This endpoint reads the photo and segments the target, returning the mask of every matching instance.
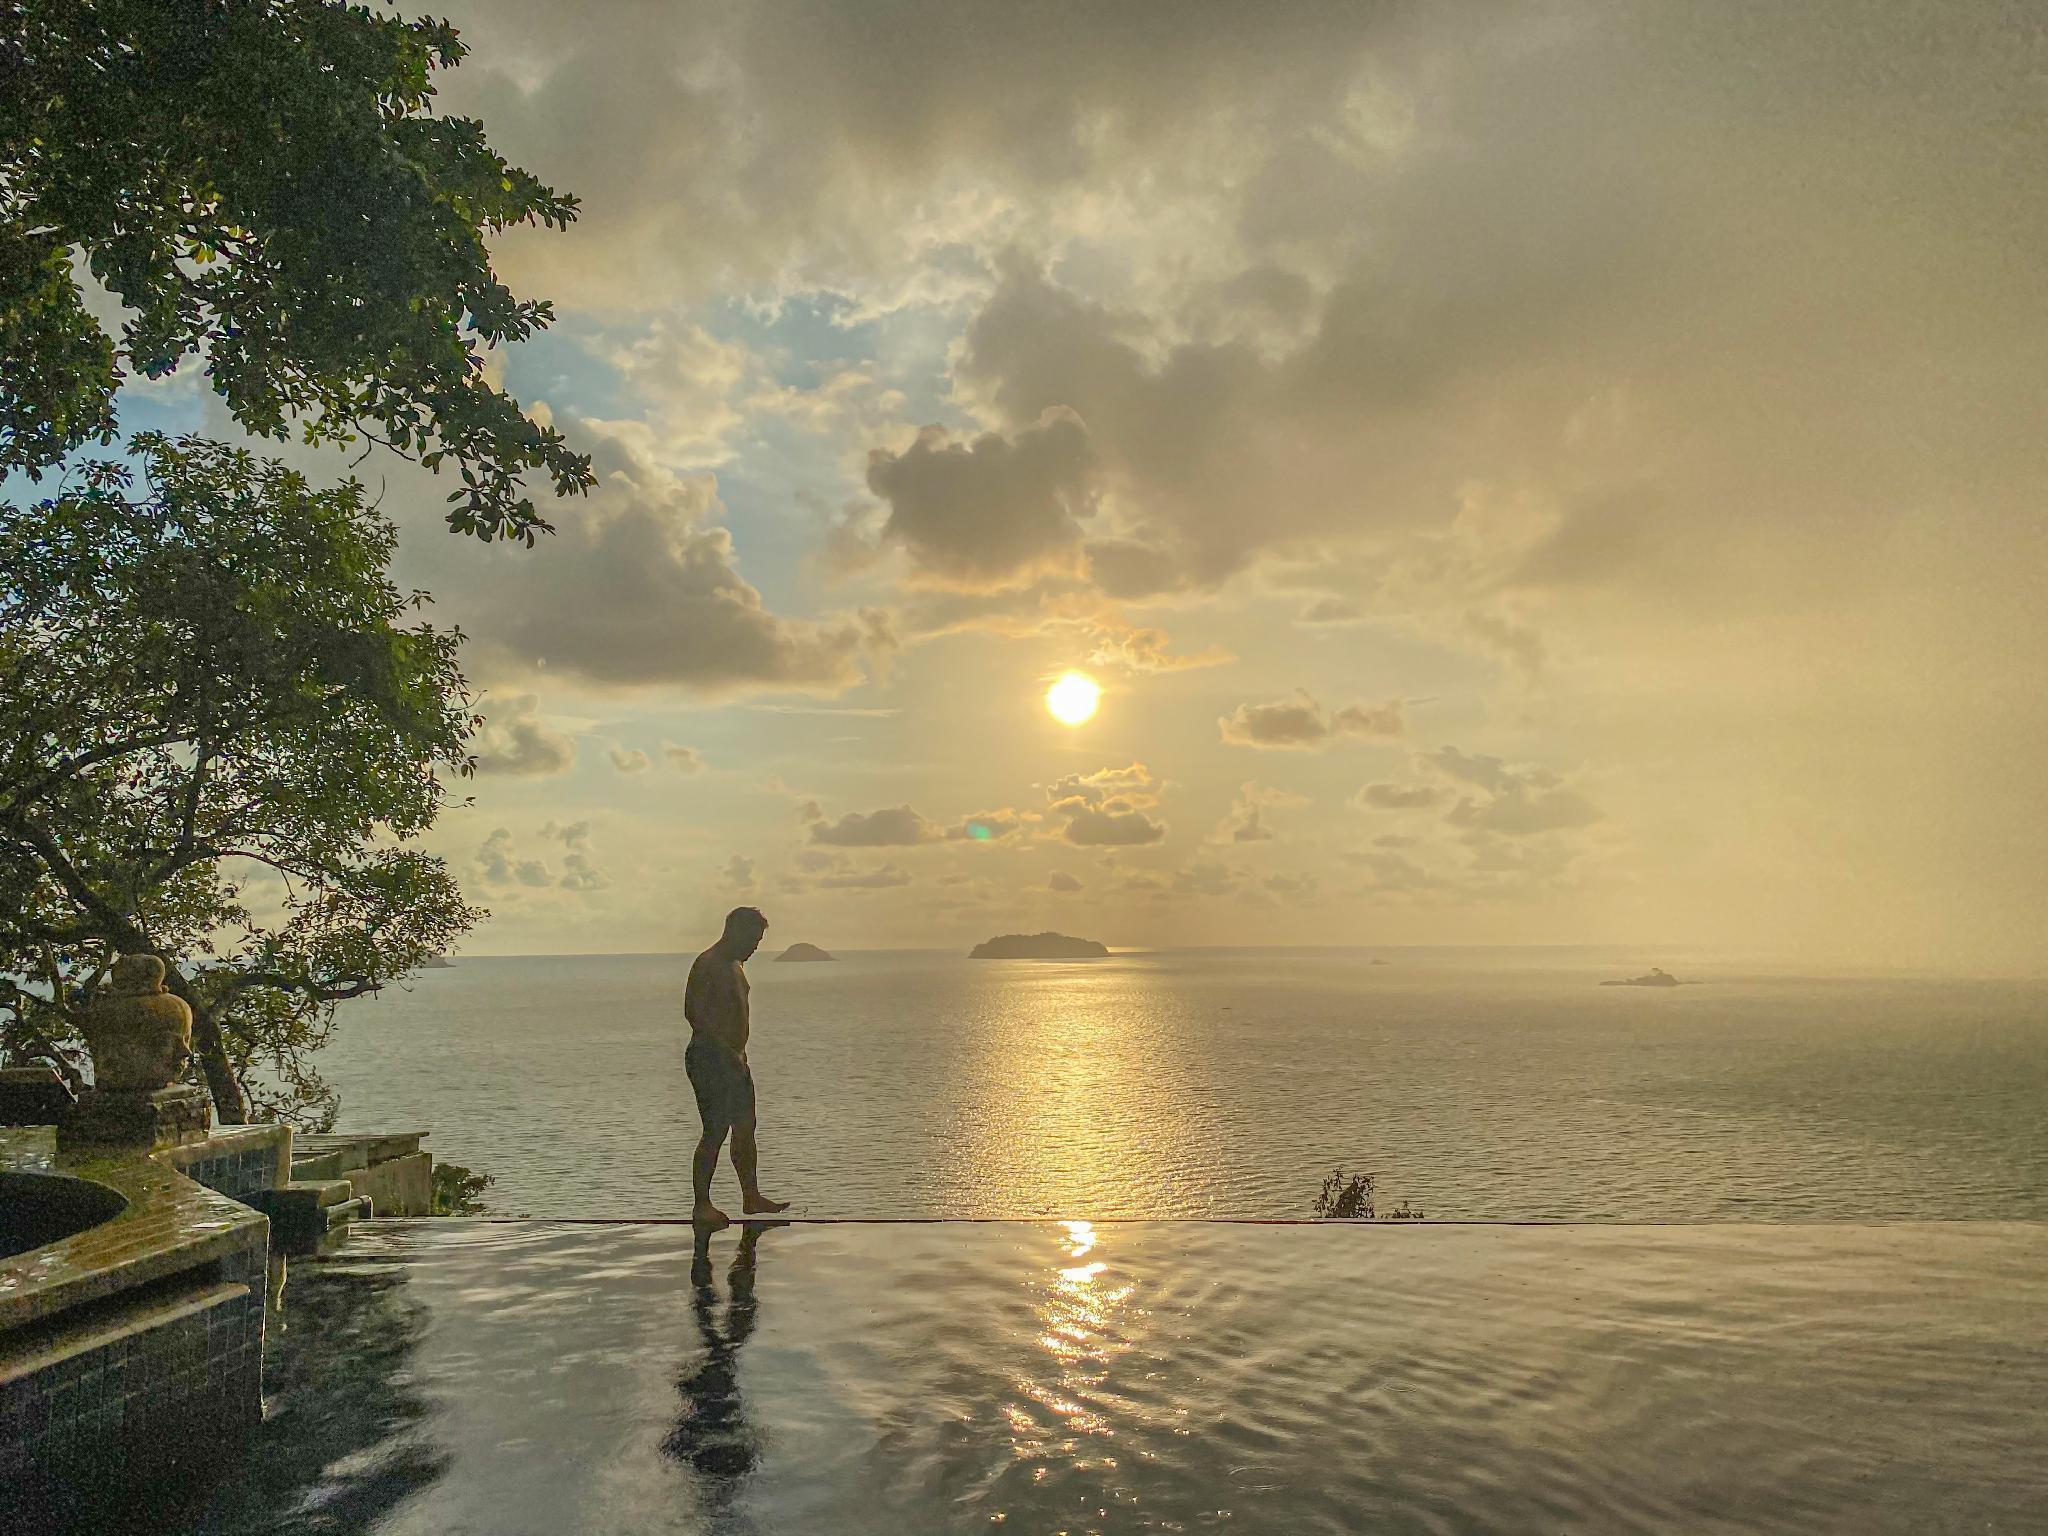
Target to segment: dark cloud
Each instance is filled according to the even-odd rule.
[[[1048,876],[1048,888],[1056,892],[1073,893],[1083,889],[1083,882],[1067,872],[1055,870]]]
[[[866,484],[890,509],[880,537],[904,545],[922,569],[969,586],[1002,586],[1028,579],[1045,568],[1071,565],[1080,540],[1081,520],[1092,515],[1091,456],[1086,428],[1073,412],[1054,407],[1012,434],[986,433],[968,442],[955,442],[943,428],[927,426],[903,453],[876,448],[869,455]]]
[[[861,657],[893,649],[896,641],[885,616],[873,611],[819,622],[778,617],[766,608],[758,591],[740,575],[732,535],[716,521],[723,513],[711,475],[676,475],[657,464],[643,435],[586,422],[575,428],[579,446],[592,447],[601,482],[587,504],[563,510],[556,533],[537,550],[463,548],[459,565],[445,551],[433,551],[436,587],[483,607],[486,618],[473,622],[477,647],[494,671],[542,669],[600,686],[681,686],[710,696],[779,689],[831,693],[862,680]]]
[[[696,748],[664,741],[662,749],[664,759],[670,767],[687,774],[697,774],[706,766],[700,752]]]
[[[646,772],[652,765],[652,761],[646,751],[635,748],[615,747],[608,748],[608,756],[614,768],[621,774],[637,774]]]

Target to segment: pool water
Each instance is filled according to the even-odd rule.
[[[791,1226],[720,1233],[699,1250],[685,1225],[368,1222],[330,1257],[293,1261],[271,1331],[267,1421],[178,1515],[156,1509],[155,1531],[557,1536],[563,1533],[1245,1532],[2037,1532],[2048,1503],[2048,1225],[2027,1223],[1662,1227],[1013,1222]]]

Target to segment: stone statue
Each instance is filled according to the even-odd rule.
[[[166,1088],[181,1079],[191,1056],[192,1013],[186,1001],[164,990],[165,964],[152,954],[124,954],[115,961],[109,984],[87,1010],[82,1029],[93,1060],[96,1089],[147,1093]]]

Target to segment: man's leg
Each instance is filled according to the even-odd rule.
[[[732,1148],[733,1162],[743,1190],[743,1212],[748,1215],[779,1213],[788,1209],[788,1202],[771,1200],[761,1192],[758,1180],[758,1158],[754,1121],[750,1118],[744,1122],[735,1124],[732,1129]]]
[[[729,1218],[712,1204],[710,1190],[721,1147],[727,1133],[727,1126],[707,1122],[693,1155],[692,1168],[694,1200],[693,1221],[710,1230],[729,1225]],[[738,1165],[738,1142],[735,1136],[735,1164]]]

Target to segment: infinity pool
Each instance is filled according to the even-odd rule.
[[[192,1500],[191,1531],[516,1536],[587,1532],[849,1536],[952,1532],[1585,1532],[2040,1531],[2048,1496],[2048,1225],[1962,1223],[1859,1227],[1284,1226],[1139,1223],[801,1225],[718,1235],[698,1254],[687,1226],[371,1222],[325,1260],[294,1261],[272,1329],[267,1422]]]

